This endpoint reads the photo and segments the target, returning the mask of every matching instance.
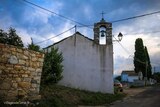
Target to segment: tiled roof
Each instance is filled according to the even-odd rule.
[[[138,74],[134,72],[136,71],[132,70],[128,71],[130,70],[125,70],[127,71],[122,71],[122,74],[128,74],[128,76],[138,76]]]

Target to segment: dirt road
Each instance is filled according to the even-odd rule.
[[[160,107],[160,86],[155,86],[153,87],[138,88],[125,90],[126,93],[128,93],[128,96],[121,101],[117,101],[113,103],[110,107]]]

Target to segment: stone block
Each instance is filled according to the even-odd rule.
[[[9,49],[12,51],[16,51],[16,49],[17,48],[13,47]]]
[[[22,53],[23,52],[22,49],[17,49],[17,52]]]
[[[37,84],[33,83],[32,82],[32,87],[35,88],[38,86]]]
[[[28,67],[24,66],[21,68],[25,71],[29,70],[28,69]]]
[[[24,65],[25,65],[25,62],[27,61],[23,60],[19,60],[19,64]]]
[[[23,88],[29,89],[31,85],[29,82],[20,82],[18,83],[18,87],[25,89]]]
[[[11,83],[7,82],[4,81],[0,86],[0,89],[5,90],[9,90],[11,87]]]
[[[26,72],[23,70],[19,70],[19,72],[18,73],[22,75],[23,74]]]
[[[38,69],[40,68],[36,69],[36,72],[42,72],[42,69]]]
[[[5,65],[1,64],[0,63],[0,68],[1,70],[5,70],[6,69]]]
[[[45,60],[43,58],[39,58],[38,61],[43,62]]]
[[[38,76],[34,77],[34,80],[40,80],[40,78],[41,77]]]
[[[43,57],[43,54],[37,54],[36,57],[41,58]]]
[[[5,75],[1,75],[2,78],[7,78],[9,76]]]
[[[11,64],[6,64],[6,68],[13,68],[13,65]]]
[[[33,76],[33,78],[38,75],[37,74],[36,72],[31,72],[31,76]]]
[[[30,60],[34,61],[37,61],[37,58],[35,57]]]
[[[18,71],[22,69],[22,67],[21,66],[17,64],[17,65],[14,66],[14,69]]]
[[[13,77],[13,74],[8,74],[9,79],[10,78]]]
[[[30,74],[30,72],[31,71],[27,70],[23,73],[28,74]]]
[[[27,69],[32,72],[36,71],[35,70],[34,68],[30,67]]]
[[[0,96],[3,97],[1,96],[6,96],[7,95],[7,91],[5,90],[0,90]]]
[[[15,74],[13,76],[14,78],[19,76]]]
[[[17,83],[12,83],[12,87],[15,88],[17,88],[18,84],[17,86]]]
[[[2,74],[2,70],[0,70],[0,74]]]
[[[13,51],[11,53],[12,55],[16,55],[17,52]]]
[[[26,49],[24,52],[24,55],[28,56],[29,54],[29,53]]]
[[[33,56],[31,57],[33,57],[37,56],[33,53],[29,55]]]
[[[33,62],[32,65],[33,68],[37,68],[38,66],[37,62]]]
[[[18,90],[18,95],[21,96],[25,96],[27,93],[27,91],[23,90]]]
[[[30,64],[28,60],[27,59],[26,63],[27,68]]]
[[[17,89],[18,84],[17,83],[13,83],[12,86],[12,87]]]
[[[22,74],[22,77],[28,77],[28,74]]]
[[[23,81],[26,82],[31,82],[31,78],[24,78]]]
[[[11,55],[8,60],[9,63],[12,64],[17,64],[18,62],[18,58],[16,56],[12,55]]]
[[[19,77],[14,79],[18,82],[22,81],[21,78],[20,79]]]
[[[22,55],[22,59],[26,59],[25,60],[29,59],[26,55]]]
[[[2,51],[4,51],[4,53],[10,52],[11,51],[7,48],[3,48]]]
[[[13,96],[17,96],[18,92],[17,90],[11,90],[7,92],[7,96],[12,97]]]

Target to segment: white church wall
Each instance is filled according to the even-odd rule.
[[[87,90],[97,92],[109,93],[113,93],[114,92],[113,85],[113,47],[112,45],[108,46],[101,46],[94,43],[93,41],[86,38],[78,34],[75,35],[77,36],[73,36],[66,39],[54,45],[54,46],[59,48],[59,51],[61,51],[63,55],[64,59],[63,64],[64,65],[63,78],[59,83],[61,85],[63,85],[75,88]]]

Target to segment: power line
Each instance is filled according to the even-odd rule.
[[[147,16],[156,14],[160,13],[160,10],[158,11],[153,12],[140,15],[135,16],[122,19],[111,21],[109,22],[114,23],[115,23],[128,20],[134,19]],[[89,27],[90,26],[95,26],[93,25],[85,25]],[[79,27],[84,27],[82,26],[76,26]]]
[[[119,40],[118,40],[113,36],[115,39],[120,45],[126,53],[130,55],[130,52],[121,44]]]
[[[37,7],[41,9],[56,15],[65,19],[73,22],[83,26],[86,27],[91,28],[86,25],[74,20],[67,17],[63,15],[57,13],[45,8],[33,3],[26,0],[22,0],[25,2],[29,4]]]
[[[132,35],[145,34],[149,34],[156,33],[160,33],[160,31],[156,30],[158,31],[154,31],[144,32],[139,32],[135,33],[137,32],[134,33],[134,32],[123,34],[124,35]],[[118,34],[119,33],[115,33],[114,35]]]
[[[73,26],[75,27],[72,27],[69,29],[57,35],[47,39],[36,43],[34,44],[39,44],[49,40],[59,36],[71,30],[77,26]]]
[[[112,23],[116,23],[117,22],[124,21],[128,20],[142,17],[146,16],[160,13],[160,9],[159,11],[149,13],[135,16],[122,19],[113,21],[110,22]]]

